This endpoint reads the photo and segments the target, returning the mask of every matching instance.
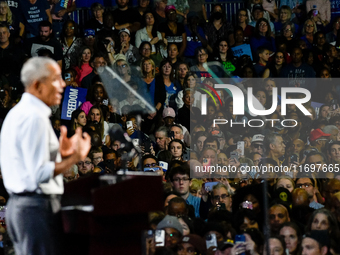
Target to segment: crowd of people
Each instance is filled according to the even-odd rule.
[[[331,14],[330,0],[282,1],[251,0],[238,10],[233,21],[228,20],[224,6],[217,3],[208,14],[203,0],[153,0],[139,0],[137,7],[132,7],[127,0],[116,0],[117,6],[114,10],[94,2],[91,7],[92,18],[79,25],[68,15],[76,9],[76,1],[40,0],[0,1],[0,118],[2,123],[9,111],[19,102],[24,91],[20,78],[21,67],[31,57],[39,56],[52,58],[58,63],[67,86],[87,90],[86,100],[73,111],[69,121],[62,117],[62,105],[52,106],[51,123],[56,135],[60,136],[61,125],[67,125],[69,138],[80,128],[91,136],[91,149],[85,160],[73,165],[64,175],[65,184],[93,174],[114,174],[121,170],[153,172],[162,176],[164,187],[164,211],[150,213],[150,229],[154,230],[145,239],[145,254],[218,254],[237,255],[242,254],[301,255],[340,255],[340,176],[339,172],[340,156],[340,88],[336,78],[340,76],[339,36],[340,18]],[[261,127],[213,124],[215,119],[246,124],[255,117],[248,112],[241,115],[234,114],[234,101],[229,90],[214,89],[214,84],[223,83],[225,78],[244,92],[252,93],[263,110],[275,109],[263,117],[269,121]],[[311,115],[306,115],[296,104],[287,104],[285,116],[281,111],[281,93],[276,90],[281,87],[302,88],[311,91],[311,99],[302,105]],[[232,176],[230,172],[194,172],[209,166],[233,166],[238,172]],[[290,171],[261,174],[262,167],[287,167]],[[131,139],[133,146],[113,132],[121,127]],[[5,206],[9,196],[1,184],[0,201]],[[286,98],[300,100],[301,94],[291,93]],[[157,239],[157,235],[164,235],[164,244]],[[252,171],[241,171],[242,167],[249,167]],[[109,73],[111,69],[119,78]]]

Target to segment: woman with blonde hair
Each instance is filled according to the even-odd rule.
[[[306,45],[308,49],[312,49],[313,47],[313,43],[314,35],[317,31],[317,28],[315,22],[311,19],[307,19],[304,24],[304,26],[302,32],[303,36],[300,38],[306,42]]]
[[[20,39],[21,41],[20,35],[22,36],[24,32],[24,25],[19,21],[18,17],[15,19],[6,1],[0,1],[0,22],[2,22],[6,23],[9,28],[11,34],[11,38]],[[16,40],[15,40],[16,42],[18,41]]]

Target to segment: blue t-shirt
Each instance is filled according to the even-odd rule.
[[[48,16],[47,15],[46,10],[50,8],[47,1],[45,0],[37,0],[35,4],[31,4],[28,0],[23,0],[20,5],[20,9],[22,17],[22,21],[25,26],[25,28],[26,32],[34,35],[37,36],[39,35],[39,23],[44,20],[48,20]]]
[[[166,95],[165,106],[169,106],[169,104],[171,100],[171,96],[175,95],[175,93],[176,95],[178,90],[175,86],[174,83],[170,83],[172,84],[168,87],[169,86],[165,86],[166,91]]]
[[[202,43],[197,36],[194,37],[189,29],[187,25],[185,25],[185,29],[187,36],[187,45],[184,54],[184,56],[189,57],[194,57],[195,55],[195,49],[202,46]],[[205,35],[203,30],[201,27],[197,26],[197,31],[198,33],[201,37],[205,38]]]

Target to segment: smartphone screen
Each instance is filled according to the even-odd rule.
[[[245,142],[244,141],[241,141],[237,142],[237,149],[240,150],[240,155],[243,156],[244,154],[244,148]]]
[[[128,121],[126,122],[127,128],[127,129],[132,128],[133,128],[133,124],[132,121]]]
[[[217,243],[216,234],[208,234],[206,237],[206,248],[209,249],[211,247],[217,247]]]
[[[165,244],[165,230],[155,230],[155,243],[156,247],[163,247]]]

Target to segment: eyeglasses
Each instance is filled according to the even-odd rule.
[[[276,59],[283,59],[285,57],[281,56],[276,56]]]
[[[123,65],[119,65],[118,67],[123,68],[127,67],[126,66],[124,63]]]
[[[299,188],[303,188],[303,187],[307,188],[311,186],[313,186],[313,184],[309,183],[304,183],[302,184],[297,184],[296,186]]]
[[[66,29],[74,30],[76,28],[72,27],[66,27]]]
[[[100,157],[96,157],[98,158],[93,158],[93,160],[102,160],[104,158]]]
[[[93,39],[95,37],[91,35],[90,35],[85,38],[87,39]]]
[[[220,198],[223,200],[231,196],[228,194],[222,194],[220,197],[219,195],[213,196],[214,201],[215,200],[220,200]]]
[[[85,165],[83,164],[88,165],[92,164],[92,162],[88,161],[82,162],[84,161],[81,161],[77,163],[80,165]]]
[[[284,32],[288,32],[292,30],[290,29],[285,29]]]
[[[314,25],[307,24],[306,27],[314,27]]]
[[[262,148],[264,146],[260,144],[253,144],[252,146],[256,149]]]
[[[175,178],[174,177],[173,182],[179,182],[184,181],[182,182],[187,182],[191,179],[189,178]]]
[[[152,163],[150,164],[145,164],[144,167],[154,167],[158,165],[156,163]]]

